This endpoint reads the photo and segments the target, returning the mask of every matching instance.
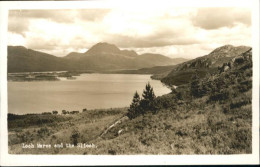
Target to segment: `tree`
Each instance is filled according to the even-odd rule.
[[[129,109],[128,110],[127,116],[131,119],[135,118],[138,114],[138,110],[140,103],[140,97],[138,93],[136,92],[138,91],[136,91],[133,98],[132,102]]]
[[[155,106],[154,105],[156,96],[155,95],[153,89],[150,84],[151,83],[147,83],[142,95],[142,99],[140,101],[140,97],[138,93],[136,92],[134,96],[131,104],[129,109],[128,110],[127,116],[131,119],[135,118],[136,117],[141,114],[145,114],[148,111],[153,111],[155,110]]]
[[[52,111],[52,114],[57,115],[58,113],[58,111],[54,110],[56,111]]]
[[[145,89],[143,92],[142,97],[143,97],[141,101],[140,102],[140,106],[142,110],[143,115],[146,111],[150,110],[153,110],[153,104],[156,97],[154,93],[153,89],[148,81],[148,85],[147,83]]]
[[[62,110],[62,114],[65,114],[63,115],[67,114],[67,111],[66,110]]]
[[[200,88],[199,81],[200,83],[199,78],[199,77],[197,73],[195,73],[191,78],[190,89],[191,87],[191,96],[194,97],[200,97]]]

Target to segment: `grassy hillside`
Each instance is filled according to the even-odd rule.
[[[150,104],[150,109],[142,110],[142,112],[135,117],[130,119],[126,116],[127,108],[95,111],[89,111],[74,115],[50,115],[46,118],[41,115],[34,116],[32,121],[32,116],[27,116],[28,118],[24,119],[25,116],[9,116],[8,120],[9,134],[9,153],[40,154],[108,154],[112,155],[125,154],[247,154],[252,153],[252,106],[251,102],[252,98],[252,52],[250,50],[240,55],[237,55],[227,62],[218,68],[214,74],[209,74],[202,78],[200,76],[200,72],[192,76],[189,83],[180,85],[169,94],[155,98]],[[32,143],[36,145],[38,143],[54,145],[60,143],[69,143],[73,144],[85,143],[92,144],[96,147],[88,148],[80,148],[76,147],[72,148],[55,148],[43,149],[37,148],[31,149],[21,148],[22,143]],[[26,126],[22,127],[19,125],[23,120]],[[40,120],[46,123],[34,125]]]
[[[87,143],[91,143],[96,140],[105,129],[113,122],[120,118],[125,114],[127,109],[124,108],[120,109],[94,110],[92,110],[78,114],[68,115],[44,115],[40,114],[20,115],[16,115],[8,114],[8,128],[9,132],[8,135],[9,153],[18,154],[61,154],[63,153],[68,154],[77,153],[77,149],[69,148],[65,148],[65,143],[73,144],[73,140],[71,138],[74,133],[78,133],[78,142]],[[36,148],[37,143],[44,144],[51,144],[53,148],[49,149]],[[34,149],[22,148],[22,143],[27,144],[33,144],[35,145]],[[62,148],[54,148],[54,144],[60,144],[63,143],[64,147]],[[83,151],[84,149],[80,150]]]
[[[94,150],[88,153],[100,154],[104,153],[108,149],[115,154],[239,154],[252,152],[252,134],[251,130],[252,124],[252,107],[251,103],[252,95],[252,67],[251,50],[233,59],[231,63],[232,67],[228,69],[223,64],[224,72],[221,67],[218,74],[209,76],[198,81],[198,95],[192,95],[191,84],[182,85],[175,90],[170,94],[159,97],[154,101],[155,110],[148,111],[144,114],[142,114],[131,120],[126,121],[110,130],[110,133],[104,136],[104,140],[96,142],[105,149]]]

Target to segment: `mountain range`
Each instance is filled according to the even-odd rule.
[[[173,65],[181,63],[187,61],[187,59],[179,58],[173,59],[160,54],[147,53],[138,55],[135,51],[131,50],[121,50],[116,46],[112,44],[104,43],[98,43],[91,47],[88,51],[84,53],[72,52],[67,55],[63,57],[56,57],[56,56],[26,48],[22,46],[8,46],[8,72],[29,72],[40,71],[60,71],[67,70],[84,71],[88,70],[89,71],[100,72],[104,71],[127,70],[134,70],[142,68],[148,68],[156,66],[160,66]]]

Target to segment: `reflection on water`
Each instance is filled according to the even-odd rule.
[[[146,83],[150,82],[154,89],[156,96],[159,96],[171,92],[167,87],[163,86],[161,82],[157,80],[151,80],[149,75],[115,74],[82,74],[81,76],[77,76],[76,80],[47,81],[31,82],[8,82],[8,112],[17,114],[50,112],[54,110],[60,111],[64,109],[67,110],[77,110],[82,111],[83,108],[91,109],[108,108],[125,107],[130,105],[133,95],[136,90],[141,95]]]

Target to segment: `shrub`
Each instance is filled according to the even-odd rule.
[[[116,151],[111,149],[109,151],[108,149],[108,154],[112,155],[116,155]]]
[[[230,105],[230,109],[239,108],[242,106],[249,104],[251,104],[251,99],[249,98],[239,98],[241,99],[232,100],[231,104]]]
[[[190,88],[191,90],[191,96],[194,97],[200,97],[201,96],[200,93],[199,77],[197,74],[198,73],[194,74],[191,78]]]
[[[73,144],[76,145],[78,144],[80,136],[80,134],[78,130],[74,129],[72,132],[70,139]]]
[[[52,114],[57,115],[58,113],[58,111],[54,110],[56,111],[52,111]]]
[[[230,91],[226,89],[222,89],[222,90],[219,91],[221,92],[215,92],[210,95],[209,100],[210,101],[223,101],[231,98],[231,93]]]
[[[170,94],[172,95],[167,95],[161,96],[156,98],[154,102],[154,107],[152,107],[156,110],[154,111],[159,111],[161,109],[165,109],[169,108],[171,109],[175,109],[177,101],[177,99],[176,95],[174,95]]]
[[[67,111],[66,110],[62,110],[62,114],[66,115],[67,113]]]
[[[34,140],[33,134],[28,131],[24,132],[26,133],[17,133],[16,135],[19,141],[18,143],[22,143],[31,142],[33,140]]]
[[[41,138],[46,137],[44,136],[49,136],[50,134],[50,132],[48,128],[47,127],[44,127],[40,128],[37,132],[37,136]]]

